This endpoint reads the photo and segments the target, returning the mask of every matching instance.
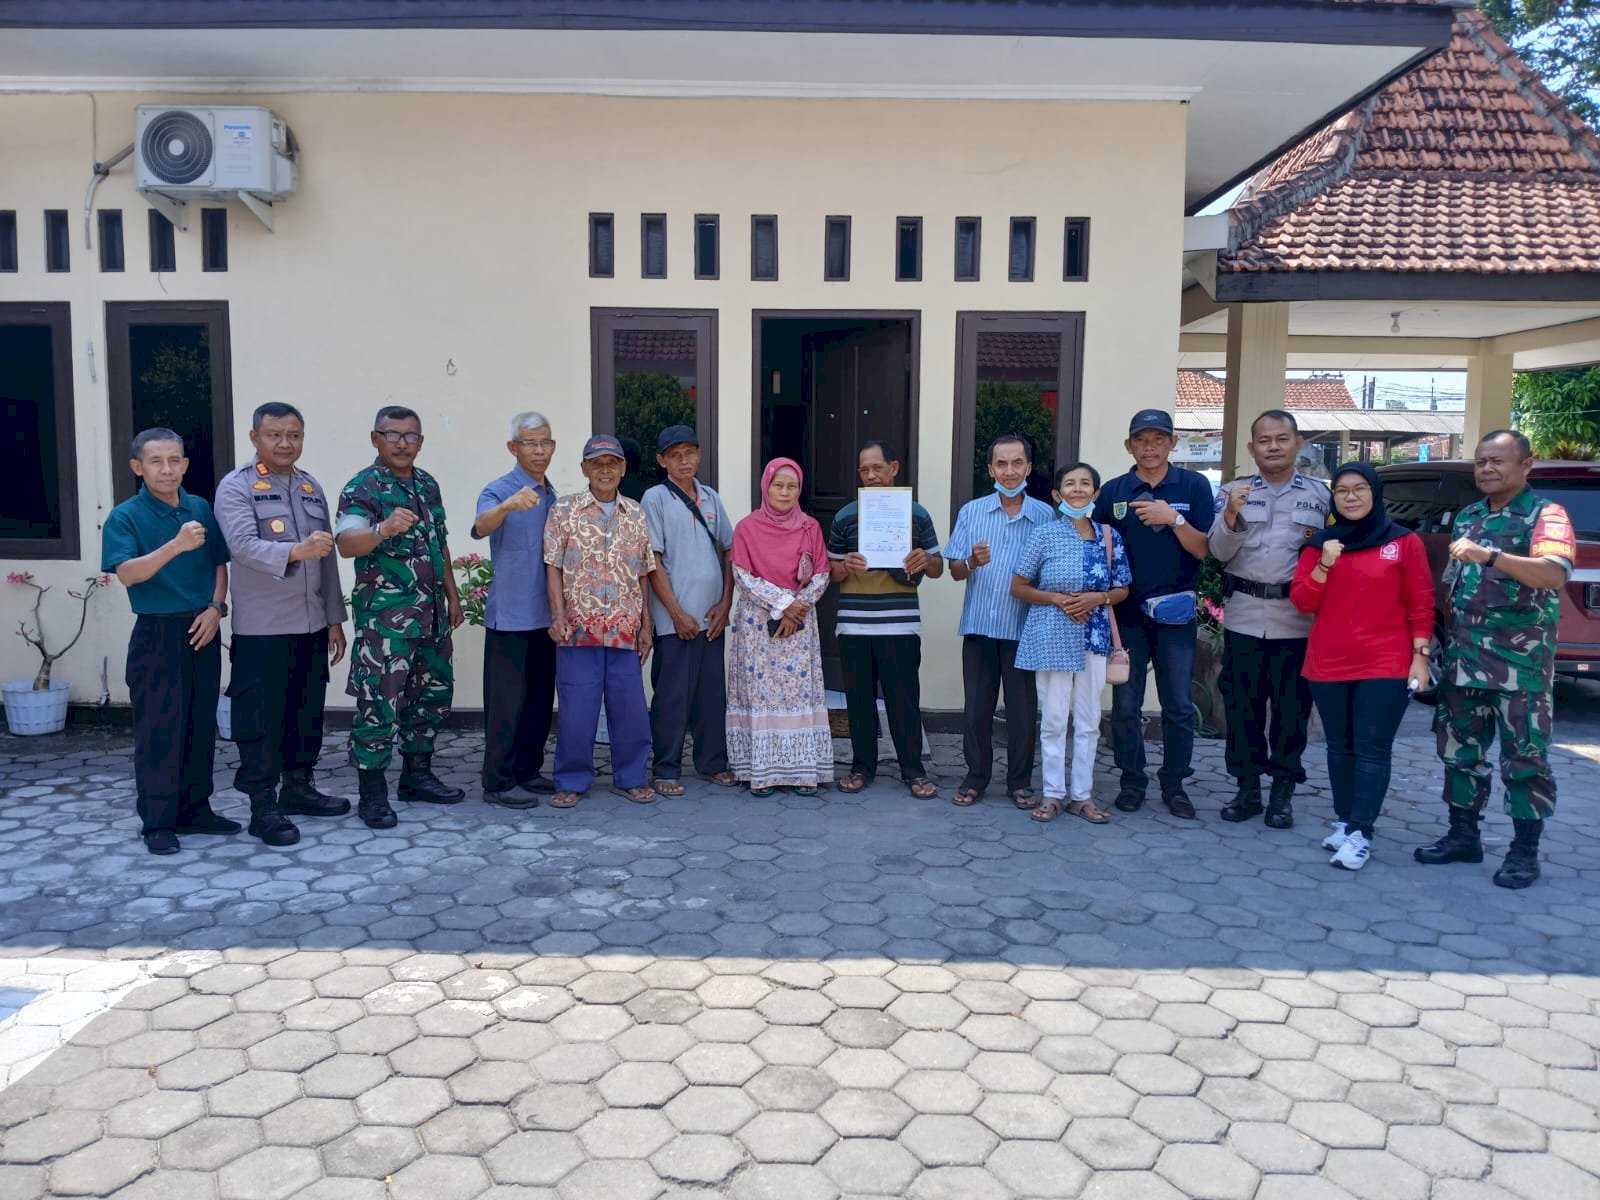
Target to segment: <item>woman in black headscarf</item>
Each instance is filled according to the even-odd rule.
[[[1304,669],[1325,731],[1329,772],[1336,819],[1322,847],[1334,851],[1332,865],[1359,870],[1369,857],[1371,834],[1389,785],[1392,745],[1410,694],[1428,677],[1428,649],[1434,625],[1432,576],[1421,539],[1389,518],[1378,473],[1365,463],[1345,463],[1332,479],[1334,523],[1306,540],[1289,596],[1299,610],[1314,614]]]

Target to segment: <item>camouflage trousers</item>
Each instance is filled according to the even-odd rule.
[[[436,735],[448,715],[453,697],[452,641],[449,632],[440,637],[400,639],[387,637],[377,631],[359,630],[356,637],[346,692],[355,698],[356,706],[351,728],[350,760],[358,769],[381,770],[388,767],[397,730],[403,753],[431,753]]]
[[[1552,693],[1463,687],[1447,682],[1440,684],[1434,725],[1439,755],[1445,768],[1444,795],[1447,804],[1481,813],[1489,798],[1491,787],[1490,747],[1498,733],[1500,744],[1500,772],[1505,788],[1505,811],[1515,819],[1548,819],[1554,814],[1556,799],[1555,781],[1546,755],[1552,738]]]

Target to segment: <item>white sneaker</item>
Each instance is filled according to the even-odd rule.
[[[1370,853],[1370,845],[1365,835],[1358,830],[1352,830],[1345,838],[1344,842],[1330,860],[1331,865],[1344,869],[1354,871],[1365,865]]]
[[[1343,846],[1347,838],[1347,827],[1344,821],[1333,821],[1330,832],[1323,840],[1321,846],[1324,850],[1336,851]]]

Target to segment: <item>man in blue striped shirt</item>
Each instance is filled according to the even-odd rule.
[[[993,767],[993,725],[1002,685],[1005,699],[1008,757],[1005,788],[1018,808],[1033,808],[1038,802],[1030,786],[1035,760],[1036,687],[1033,673],[1014,666],[1027,605],[1011,596],[1010,586],[1015,567],[1035,529],[1050,523],[1052,512],[1046,504],[1024,493],[1033,465],[1030,445],[1019,435],[1002,435],[990,443],[987,466],[995,491],[962,506],[944,552],[953,579],[967,582],[960,625],[964,690],[964,755],[967,772],[952,801],[959,806],[971,806],[982,796],[991,779]]]

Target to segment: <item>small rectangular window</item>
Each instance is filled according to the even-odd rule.
[[[70,272],[70,233],[67,210],[45,210],[46,268],[48,272]]]
[[[751,279],[756,280],[777,280],[779,276],[778,265],[778,218],[774,215],[754,215],[751,220]]]
[[[825,281],[848,281],[850,277],[851,235],[851,218],[847,216],[827,216],[825,222]]]
[[[98,228],[100,269],[104,272],[123,272],[125,265],[125,253],[121,210],[101,210],[98,214]]]
[[[0,211],[0,272],[13,273],[18,271],[18,254],[16,214],[14,210]]]
[[[207,208],[202,210],[202,270],[209,272],[223,272],[228,270],[228,239],[227,210],[222,208]]]
[[[1088,280],[1089,260],[1089,218],[1066,218],[1065,226],[1063,281],[1084,281]]]
[[[920,281],[922,277],[922,229],[923,221],[921,217],[900,217],[897,221],[896,244],[896,281]]]
[[[695,279],[718,279],[720,271],[720,217],[715,214],[697,214],[694,219],[695,237]]]
[[[176,270],[175,229],[170,220],[160,212],[152,209],[148,215],[149,258],[151,272],[172,272]]]
[[[1014,282],[1031,281],[1034,276],[1036,220],[1031,217],[1011,218],[1008,260],[1008,279]]]
[[[956,281],[977,281],[980,276],[981,244],[981,217],[957,217],[955,228],[955,262],[954,277]]]
[[[589,276],[595,278],[612,278],[614,274],[614,213],[590,213],[589,218]]]
[[[641,275],[646,278],[667,278],[667,222],[665,214],[643,214],[641,218]]]

